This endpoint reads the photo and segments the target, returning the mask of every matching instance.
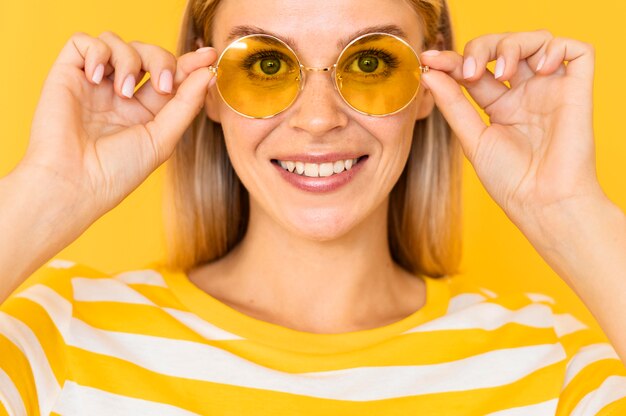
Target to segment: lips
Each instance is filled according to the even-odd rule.
[[[323,163],[307,162],[303,162],[302,159],[308,159],[300,156],[298,161],[289,161],[294,164],[286,168],[282,166],[279,160],[273,159],[272,163],[283,178],[288,182],[300,190],[317,193],[334,191],[346,184],[350,182],[366,163],[369,156],[365,155],[355,158],[358,162],[346,169],[345,160],[329,158],[328,155],[312,157],[315,160],[323,160]],[[343,170],[339,171],[339,163],[337,167],[338,172],[335,172],[335,162],[341,162],[344,164]],[[300,174],[296,169],[296,164],[300,169]],[[330,165],[334,170],[329,171]],[[289,167],[295,168],[290,172]]]
[[[271,159],[273,161],[288,161],[319,164],[326,163],[333,163],[340,160],[358,159],[368,155],[361,152],[335,152],[337,153],[315,154],[291,154],[279,155]]]
[[[272,162],[281,166],[285,170],[295,174],[302,175],[308,177],[327,177],[338,174],[349,170],[361,160],[362,160],[368,156],[362,156],[359,158],[331,161],[330,162],[316,163],[288,160],[287,161],[279,160],[273,160]]]

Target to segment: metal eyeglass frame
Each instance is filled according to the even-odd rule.
[[[304,87],[306,80],[305,75],[306,71],[322,72],[332,72],[333,84],[334,88],[345,103],[352,109],[358,113],[374,117],[384,117],[398,113],[407,107],[413,101],[419,90],[420,83],[414,94],[403,107],[393,112],[384,114],[372,114],[361,111],[352,106],[345,98],[341,92],[337,84],[336,68],[346,50],[350,48],[353,44],[366,37],[377,35],[390,36],[408,46],[415,56],[418,63],[421,73],[426,73],[430,70],[428,66],[422,66],[419,57],[413,48],[403,39],[393,34],[382,32],[372,32],[360,36],[349,42],[343,49],[339,55],[336,62],[332,66],[324,67],[307,67],[301,64],[300,59],[293,49],[282,40],[274,36],[266,34],[252,34],[240,37],[229,44],[222,52],[219,57],[215,66],[211,65],[207,68],[216,78],[220,61],[224,55],[233,45],[242,40],[251,37],[267,37],[279,43],[291,52],[296,59],[299,66],[299,90],[295,97],[285,108],[274,114],[262,117],[255,117],[244,114],[236,110],[224,99],[218,85],[216,84],[217,89],[220,96],[227,106],[236,113],[244,117],[254,119],[266,119],[274,117],[290,108],[296,101]]]

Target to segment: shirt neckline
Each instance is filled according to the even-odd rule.
[[[404,318],[390,324],[365,330],[328,334],[315,333],[297,330],[261,320],[243,313],[218,300],[192,283],[185,271],[161,269],[161,273],[167,285],[176,297],[189,311],[216,326],[239,337],[280,349],[311,354],[324,354],[339,353],[359,349],[385,341],[415,327],[445,314],[447,309],[450,295],[449,289],[450,275],[437,278],[422,276],[426,285],[426,302],[421,308]]]

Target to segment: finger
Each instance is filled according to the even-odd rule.
[[[114,69],[113,77],[114,79],[114,89],[120,97],[132,98],[136,84],[141,78],[139,77],[142,66],[141,59],[136,50],[130,46],[115,34],[111,32],[105,32],[98,36],[103,41],[111,48],[111,58],[110,62]]]
[[[128,44],[135,49],[139,55],[141,60],[143,70],[150,73],[150,82],[155,91],[165,94],[170,94],[173,90],[173,78],[176,68],[176,59],[174,55],[168,51],[158,46],[135,41]]]
[[[476,149],[481,136],[487,127],[474,107],[464,94],[456,81],[444,72],[432,69],[422,75],[423,80],[435,99],[435,103],[459,139],[463,150],[467,158],[473,163]]]
[[[157,158],[159,164],[168,159],[174,150],[176,144],[192,121],[202,108],[206,97],[209,82],[213,75],[210,71],[200,68],[189,75],[178,88],[174,97],[166,103],[153,120],[146,124],[146,128],[150,135]]]
[[[532,69],[536,67],[548,44],[554,36],[547,30],[537,30],[539,31],[493,34],[482,36],[472,40],[466,44],[463,52],[465,66],[470,58],[475,60],[475,73],[466,79],[475,80],[482,76],[486,68],[487,63],[498,59],[494,73],[495,78],[501,81],[509,80],[517,72],[520,60],[526,60]]]
[[[214,48],[208,48],[185,54],[178,58],[175,71],[173,86],[174,92],[183,81],[193,72],[201,68],[205,68],[214,63],[217,58],[217,53]],[[171,96],[165,96],[156,92],[152,86],[146,86],[145,84],[135,93],[135,97],[139,100],[141,104],[154,114],[158,113],[171,98]]]
[[[545,50],[545,60],[542,67],[537,72],[543,74],[549,74],[562,67],[563,61],[568,61],[565,71],[565,75],[579,78],[587,82],[590,88],[592,87],[594,71],[595,51],[593,45],[577,40],[559,37],[556,37],[550,41]]]
[[[58,65],[69,65],[79,69],[84,69],[87,80],[95,84],[99,84],[105,74],[105,67],[111,56],[111,50],[105,43],[98,39],[81,32],[78,32],[72,35],[61,51],[55,63],[54,68]]]
[[[466,80],[463,75],[463,57],[454,51],[441,51],[438,55],[434,56],[426,54],[420,55],[420,61],[431,69],[445,72],[458,83],[464,86],[472,97],[481,108],[486,108],[501,97],[505,93],[509,91],[508,87],[501,82],[495,79],[493,75],[490,71],[483,72],[482,78],[472,81]]]
[[[511,87],[515,87],[526,81],[531,78],[535,75],[535,71],[530,66],[527,59],[519,61],[516,72],[510,77],[509,82]]]

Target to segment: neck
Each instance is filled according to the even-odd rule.
[[[423,296],[423,283],[393,262],[388,246],[387,223],[388,203],[383,203],[377,211],[348,233],[331,241],[316,241],[297,236],[268,218],[260,218],[260,210],[251,205],[251,216],[246,236],[239,245],[223,258],[198,286],[231,302],[248,313],[282,325],[310,332],[345,332],[384,325],[401,319],[418,309]]]

